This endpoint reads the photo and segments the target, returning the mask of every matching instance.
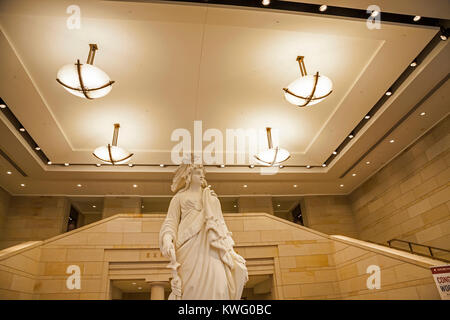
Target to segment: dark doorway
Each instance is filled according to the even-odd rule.
[[[72,205],[70,211],[70,212],[68,220],[67,231],[70,231],[75,229],[78,227],[79,213]]]
[[[293,222],[299,224],[303,226],[304,225],[303,220],[303,218],[300,203],[292,209],[291,213],[293,218]]]

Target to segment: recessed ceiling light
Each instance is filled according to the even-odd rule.
[[[392,91],[390,90],[389,90],[384,94],[387,96],[391,96],[392,95]]]
[[[410,66],[412,67],[416,67],[417,65],[417,61],[415,60],[412,62],[411,62]]]
[[[393,139],[392,139],[388,142],[393,143],[396,141]]]
[[[333,151],[333,155],[337,155],[337,151]]]
[[[165,165],[164,164],[160,164],[160,167],[165,167]]]
[[[10,171],[5,172],[9,175],[11,175],[13,173]]]
[[[367,120],[371,118],[371,116],[370,115],[366,115],[365,118]]]
[[[270,4],[270,0],[262,0],[262,4],[265,6],[268,6]]]
[[[91,206],[94,208],[96,208],[96,205]]]
[[[440,29],[440,37],[442,41],[446,41],[448,38],[449,33],[449,29],[445,29],[445,28],[441,26]]]
[[[23,183],[19,186],[24,187],[25,187],[25,183],[24,185]]]
[[[77,184],[77,187],[82,187],[82,185],[81,184]]]
[[[236,206],[238,205],[233,205],[234,208],[238,207]]]
[[[354,173],[352,175],[353,177],[357,175],[358,174]]]
[[[223,168],[226,166],[223,164],[221,164],[220,167]]]
[[[246,188],[249,186],[245,184],[244,183],[243,187]]]
[[[319,11],[323,12],[327,10],[327,5],[322,5],[319,7]]]
[[[41,150],[41,148],[39,147],[35,147],[36,152],[37,151]]]
[[[21,132],[25,132],[25,128],[22,127],[18,130]]]
[[[308,169],[312,167],[309,165],[306,166],[307,170]]]
[[[139,186],[135,184],[134,185],[133,183],[133,187],[136,188]]]
[[[64,163],[64,166],[69,166],[69,163]]]
[[[143,287],[138,287],[138,290],[141,290],[142,288]]]
[[[325,162],[323,165],[322,163],[322,167],[326,167],[327,166]]]
[[[277,203],[277,207],[280,207],[282,205],[278,204]]]
[[[426,114],[427,113],[424,112],[420,113],[420,116],[425,116]]]
[[[47,164],[50,165],[52,164],[52,161],[48,161]]]
[[[142,205],[141,208],[144,208],[144,205]]]
[[[370,163],[370,161],[366,161],[366,164],[369,165]]]
[[[375,10],[371,12],[371,16],[374,17],[378,16],[380,12],[376,10]]]
[[[414,17],[413,20],[413,21],[417,22],[418,21],[421,19],[421,16],[418,16],[418,15]]]
[[[294,184],[293,187],[296,188],[299,186],[296,184]]]
[[[0,108],[3,109],[7,108],[6,107],[6,105],[4,104],[0,104]]]
[[[344,188],[344,184],[340,184],[341,189],[343,186]]]
[[[99,163],[96,164],[97,167],[101,167],[101,164]]]

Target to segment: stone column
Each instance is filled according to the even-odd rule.
[[[151,287],[151,294],[150,299],[153,300],[164,300],[165,298],[164,290],[166,285],[164,282],[152,282],[150,283]]]

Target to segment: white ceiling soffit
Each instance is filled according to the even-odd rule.
[[[3,1],[0,5],[0,60],[5,67],[0,76],[0,96],[52,163],[85,163],[93,166],[47,166],[39,159],[4,116],[0,114],[0,148],[27,173],[26,179],[4,158],[0,156],[0,185],[13,194],[124,195],[168,195],[174,167],[95,167],[92,150],[111,141],[113,122],[122,124],[118,144],[135,153],[133,163],[171,163],[170,152],[177,142],[171,141],[171,133],[179,127],[193,132],[194,120],[202,120],[203,132],[210,128],[218,129],[225,134],[226,129],[261,129],[272,127],[281,146],[292,153],[287,165],[319,165],[325,161],[437,33],[437,28],[387,23],[379,30],[368,30],[364,21],[325,16],[231,7],[179,4],[81,1],[82,27],[78,30],[66,29],[66,3],[47,1]],[[283,168],[275,175],[260,175],[259,170],[242,167],[208,168],[208,179],[219,194],[346,194],[358,186],[396,154],[444,117],[448,112],[443,100],[448,99],[448,82],[443,83],[420,107],[429,110],[427,118],[412,123],[398,143],[387,146],[381,143],[370,153],[380,155],[371,167],[362,169],[356,178],[339,177],[351,167],[357,168],[355,162],[441,81],[449,72],[447,42],[441,42],[424,60],[354,139],[349,143],[328,168]],[[55,80],[57,71],[62,65],[86,58],[90,42],[99,44],[95,63],[116,81],[110,94],[101,99],[90,101],[68,94]],[[319,71],[333,80],[334,93],[315,107],[300,109],[286,102],[281,89],[298,77],[299,72],[295,57],[303,54],[308,72]],[[4,175],[6,170],[14,170],[13,175]],[[246,165],[252,155],[246,154]],[[25,180],[26,187],[19,187]],[[431,99],[437,95],[443,99]]]

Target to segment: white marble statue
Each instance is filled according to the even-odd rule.
[[[233,250],[234,243],[228,230],[223,217],[220,202],[215,193],[206,184],[204,168],[200,165],[188,164],[182,164],[176,171],[171,188],[176,194],[171,200],[166,219],[162,225],[159,236],[160,249],[163,255],[170,258],[171,262],[168,267],[172,269],[173,278],[171,282],[172,292],[168,299],[199,300],[213,299],[217,300],[228,299],[240,299],[244,286],[248,279],[248,274],[244,259]]]

